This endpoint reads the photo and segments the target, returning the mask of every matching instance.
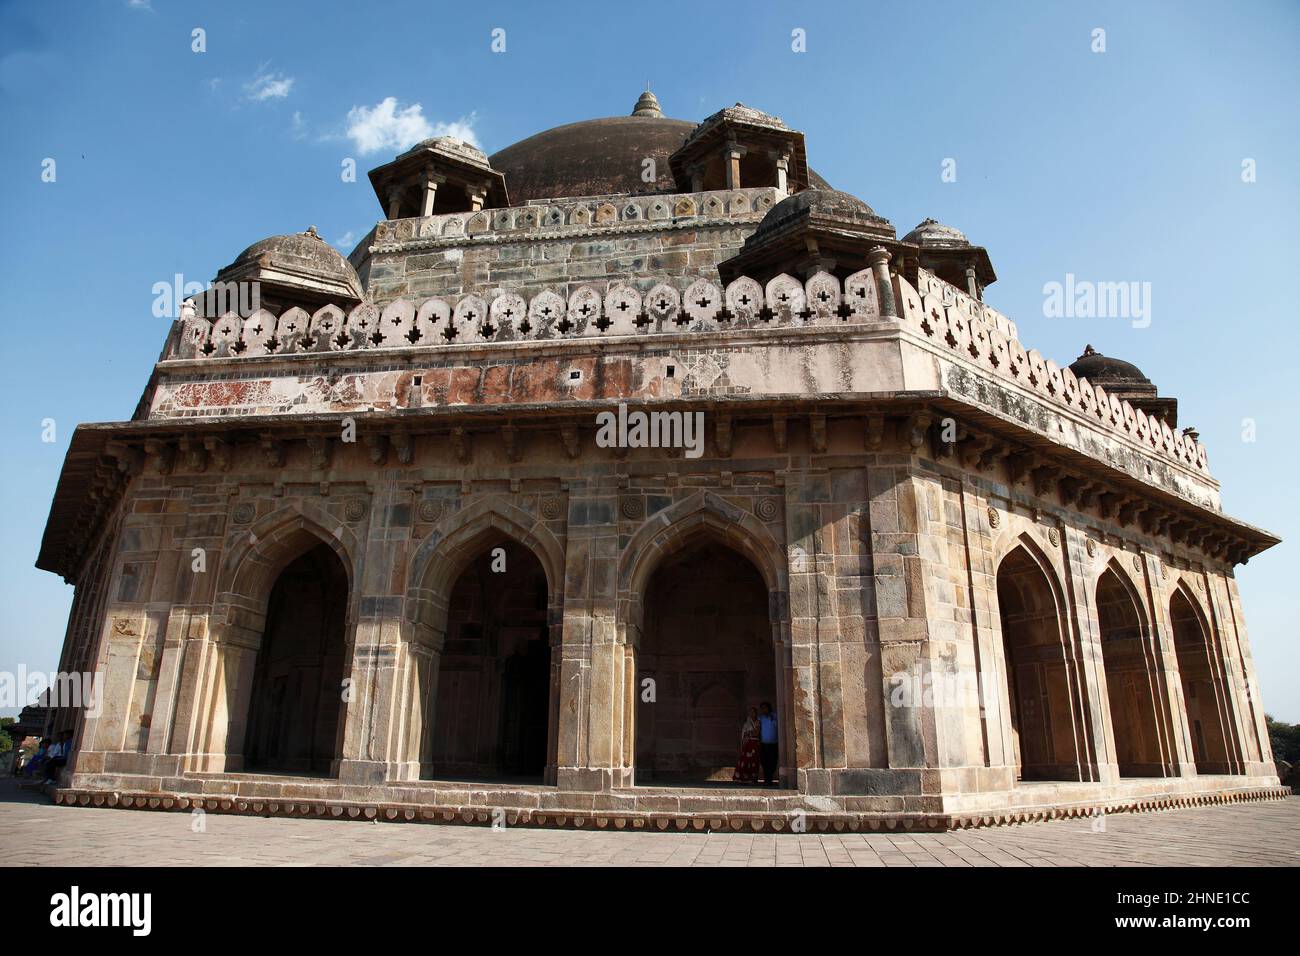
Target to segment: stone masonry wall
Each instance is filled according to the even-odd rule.
[[[1180,581],[1203,609],[1221,654],[1241,773],[1266,777],[1259,713],[1233,583],[1223,568],[1196,563],[1192,552],[1103,523],[990,477],[909,452],[904,430],[888,428],[878,451],[862,453],[862,420],[792,421],[777,443],[769,425],[738,426],[728,455],[690,461],[598,450],[585,435],[574,459],[558,449],[513,463],[499,441],[476,441],[472,462],[460,467],[446,438],[422,438],[410,465],[371,461],[364,443],[341,445],[323,462],[306,442],[288,442],[282,466],[270,470],[257,443],[235,447],[227,471],[198,469],[181,460],[170,474],[142,473],[132,478],[103,613],[97,658],[106,678],[104,713],[86,721],[75,766],[77,786],[110,785],[121,774],[140,774],[184,788],[183,772],[239,769],[236,747],[270,588],[280,567],[314,542],[330,543],[349,571],[349,677],[355,688],[346,716],[339,785],[371,787],[415,779],[431,674],[442,639],[437,609],[459,565],[494,534],[507,534],[534,550],[550,581],[554,677],[549,778],[565,790],[605,790],[631,783],[640,602],[657,561],[703,535],[733,548],[754,563],[768,587],[782,739],[782,779],[809,795],[823,794],[856,809],[897,811],[933,808],[940,795],[1010,792],[1005,680],[994,578],[1001,557],[1026,542],[1049,563],[1069,601],[1063,612],[1079,687],[1080,732],[1101,783],[1116,783],[1092,603],[1097,573],[1116,561],[1132,570],[1165,660],[1181,778],[1193,777],[1166,612],[1170,586]],[[984,711],[966,701],[894,699],[897,680],[976,674],[989,694]]]

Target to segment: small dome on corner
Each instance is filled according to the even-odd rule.
[[[216,281],[257,281],[269,287],[291,287],[328,295],[344,301],[363,299],[362,283],[354,267],[341,253],[317,234],[315,227],[311,226],[305,232],[271,236],[250,245],[217,274]]]
[[[783,200],[772,207],[762,219],[755,235],[771,231],[786,221],[805,216],[844,221],[876,224],[880,222],[880,218],[869,205],[851,194],[834,189],[813,187],[803,190]]]
[[[971,243],[963,233],[955,228],[942,223],[932,218],[927,218],[903,237],[902,242],[933,248],[950,248],[969,247]]]
[[[1136,365],[1120,359],[1104,355],[1096,350],[1091,345],[1087,345],[1083,353],[1069,368],[1076,378],[1086,378],[1092,385],[1098,385],[1112,392],[1116,386],[1129,387],[1148,387],[1153,384]]]

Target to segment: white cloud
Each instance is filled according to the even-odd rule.
[[[128,8],[146,10],[153,12],[153,9],[151,5],[151,0],[127,0],[127,4]]]
[[[423,114],[422,105],[418,103],[399,108],[396,97],[388,97],[373,107],[354,106],[347,115],[347,135],[362,155],[382,151],[403,151],[421,140],[436,136],[452,136],[478,147],[479,143],[473,129],[476,113],[452,122],[431,123]]]
[[[260,68],[255,78],[244,86],[245,92],[248,98],[255,101],[264,101],[270,99],[282,99],[287,97],[295,81],[293,77],[287,77],[277,72],[268,72],[264,68]]]
[[[358,240],[354,230],[348,230],[344,235],[334,240],[332,244],[334,245],[346,254],[351,252]]]
[[[290,132],[294,139],[303,139],[307,134],[307,123],[300,111],[295,111],[292,116]]]

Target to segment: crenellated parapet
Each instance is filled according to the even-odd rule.
[[[1026,350],[1017,338],[1007,335],[994,314],[992,321],[972,307],[973,299],[959,295],[946,302],[935,289],[924,295],[901,279],[895,279],[900,287],[899,310],[903,324],[924,336],[927,341],[977,366],[984,374],[1034,392],[1045,403],[1078,412],[1105,428],[1121,434],[1149,450],[1174,459],[1201,473],[1208,474],[1208,460],[1205,445],[1126,402],[1091,384],[1032,349]]]
[[[399,298],[381,307],[365,302],[348,310],[330,304],[311,313],[296,307],[277,316],[262,309],[244,318],[232,312],[209,321],[188,308],[181,319],[181,333],[170,359],[203,359],[408,348],[435,348],[497,342],[544,341],[860,323],[881,318],[876,275],[864,269],[843,281],[822,272],[803,282],[784,274],[763,284],[744,276],[724,287],[703,278],[687,284],[673,277],[577,287],[566,297],[548,289],[527,298],[515,292],[502,292],[490,298],[477,293],[430,297],[419,302]]]
[[[1208,458],[1203,445],[1020,344],[1014,322],[939,280],[923,275],[924,294],[897,275],[887,280],[882,267],[858,271],[842,281],[822,271],[803,282],[784,273],[763,284],[743,275],[724,287],[703,278],[685,285],[680,277],[580,286],[565,296],[547,289],[528,298],[513,292],[393,300],[382,307],[366,302],[347,310],[330,304],[311,313],[295,307],[277,316],[263,309],[245,317],[231,313],[210,321],[186,309],[169,359],[203,360],[408,349],[435,350],[496,343],[620,340],[670,335],[847,327],[886,320],[898,322],[930,346],[980,370],[986,377],[1032,391],[1044,404],[1063,408],[1208,477]]]
[[[937,297],[947,306],[959,306],[964,310],[985,320],[1004,335],[1010,338],[1018,338],[1018,329],[1014,322],[979,299],[956,287],[925,269],[917,269],[917,290],[922,296],[933,295]]]

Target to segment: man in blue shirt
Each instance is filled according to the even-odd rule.
[[[772,711],[770,703],[765,701],[760,704],[759,712],[761,759],[765,784],[769,786],[773,784],[777,769],[779,749],[777,731],[777,720]]]

